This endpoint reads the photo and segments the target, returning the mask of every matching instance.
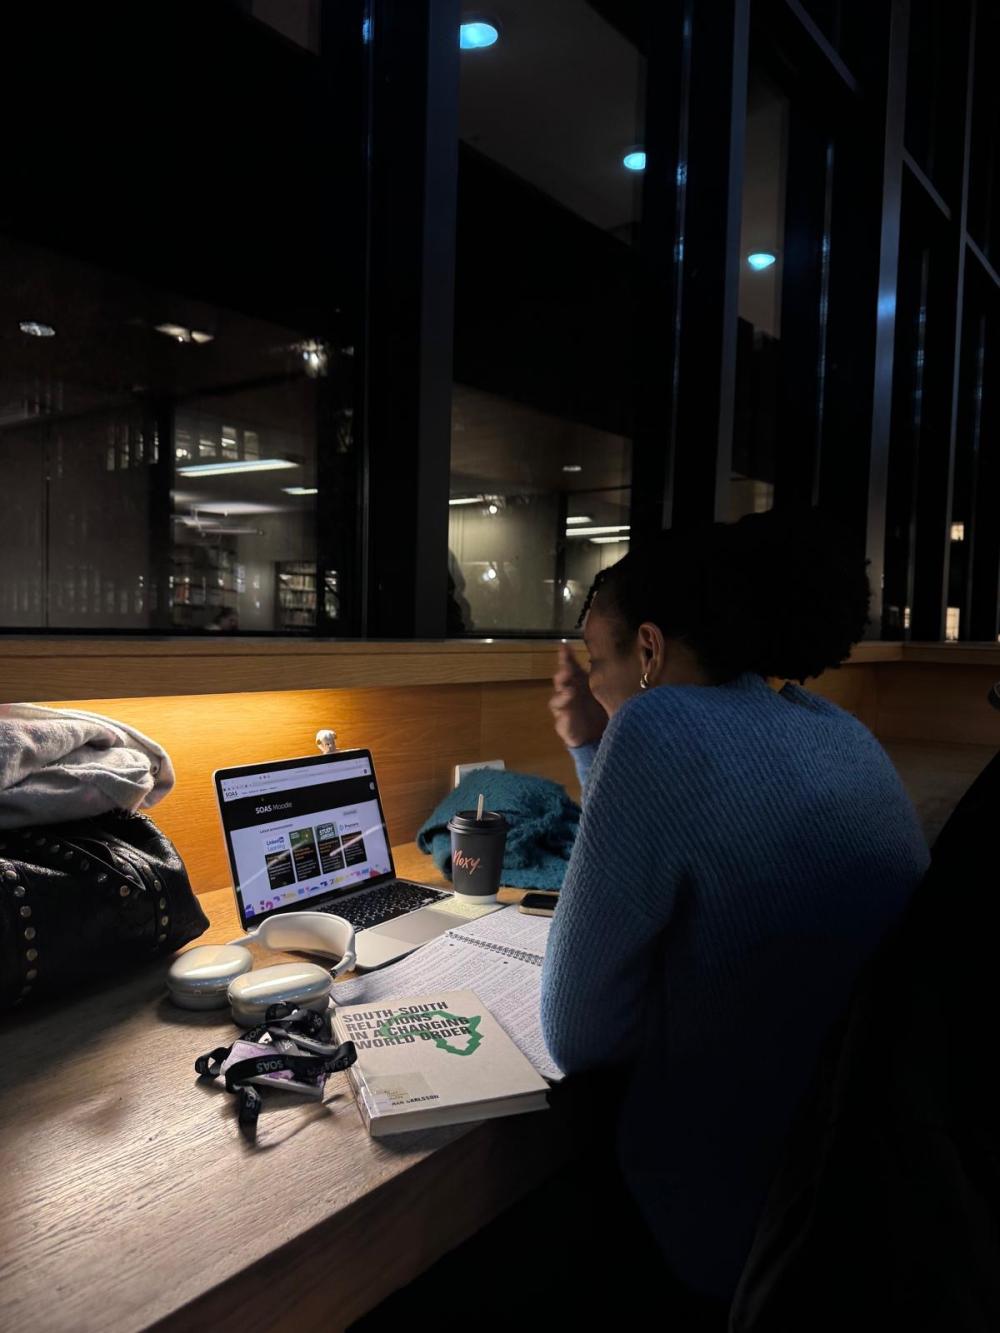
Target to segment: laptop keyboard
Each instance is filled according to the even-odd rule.
[[[375,926],[448,896],[442,892],[410,882],[396,880],[368,891],[347,897],[318,909],[342,917],[351,923],[356,932]]]

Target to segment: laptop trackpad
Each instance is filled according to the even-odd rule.
[[[373,928],[380,937],[389,938],[414,945],[421,944],[442,934],[459,922],[459,918],[450,916],[438,910],[421,909],[393,919]]]

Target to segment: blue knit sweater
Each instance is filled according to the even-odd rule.
[[[750,672],[723,686],[660,686],[627,702],[612,718],[600,745],[573,752],[586,785],[582,820],[550,935],[542,979],[542,1019],[550,1053],[566,1073],[624,1063],[625,1095],[619,1127],[619,1157],[628,1184],[676,1275],[707,1295],[730,1299],[791,1120],[817,1062],[824,1037],[846,1003],[859,967],[901,912],[930,861],[915,812],[886,754],[864,725],[827,700],[791,684],[778,691]]]

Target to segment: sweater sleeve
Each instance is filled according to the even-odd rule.
[[[581,789],[585,789],[587,780],[599,747],[599,742],[591,742],[575,747],[568,747],[568,752],[574,763]]]
[[[550,932],[543,969],[541,1004],[543,1029],[550,1054],[566,1074],[629,1059],[638,1046],[660,937],[670,918],[683,870],[669,846],[663,825],[665,777],[639,713],[626,704],[609,726],[590,774],[581,823]]]

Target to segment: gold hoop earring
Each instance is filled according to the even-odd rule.
[[[643,671],[640,681],[640,688],[644,690],[648,689],[649,687],[648,673]]]

